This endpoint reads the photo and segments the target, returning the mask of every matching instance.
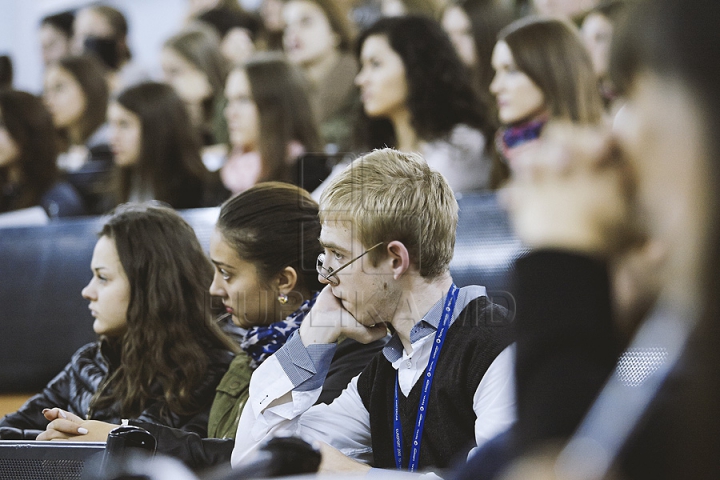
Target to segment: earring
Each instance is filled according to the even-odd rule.
[[[288,300],[288,296],[286,294],[282,293],[280,293],[277,298],[279,303],[282,305],[283,305],[287,304]]]

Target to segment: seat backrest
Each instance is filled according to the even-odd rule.
[[[103,222],[101,216],[77,219],[58,220],[41,226],[0,229],[0,353],[0,393],[38,391],[67,364],[73,353],[82,345],[96,339],[92,326],[93,319],[80,292],[91,278],[90,263],[93,249]],[[514,260],[522,251],[522,247],[511,231],[507,216],[492,194],[463,195],[458,200],[460,208],[455,254],[451,264],[451,272],[458,286],[477,284],[486,286],[493,300],[513,308],[509,274]],[[203,247],[207,250],[218,212],[217,208],[185,210],[180,214],[193,226]]]
[[[499,204],[495,194],[466,194],[458,197],[459,217],[454,255],[450,267],[454,281],[459,286],[474,284],[486,286],[491,297],[511,295],[512,285],[512,269],[514,262],[525,250],[521,243],[513,233],[508,216]]]
[[[0,478],[18,480],[82,480],[86,463],[103,455],[105,448],[105,442],[48,442],[26,441],[8,441],[2,440],[0,444]]]

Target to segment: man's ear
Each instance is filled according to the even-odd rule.
[[[397,281],[410,267],[409,252],[403,243],[399,241],[391,241],[387,246],[387,253],[389,258],[392,263],[393,276]]]
[[[273,282],[273,286],[277,289],[278,293],[287,295],[295,289],[297,283],[298,277],[296,270],[293,267],[287,266],[280,272],[275,276]]]

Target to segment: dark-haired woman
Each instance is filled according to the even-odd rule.
[[[581,34],[590,55],[602,98],[607,109],[611,110],[615,99],[616,93],[611,81],[609,72],[610,50],[613,34],[616,25],[621,21],[626,8],[625,2],[621,0],[607,0],[601,2],[586,14],[581,24]]]
[[[212,277],[212,269],[191,227],[174,211],[166,207],[128,204],[117,209],[103,227],[91,261],[92,279],[82,291],[94,318],[93,328],[100,340],[81,347],[73,356],[69,364],[41,392],[30,399],[16,412],[0,419],[0,437],[7,439],[34,439],[48,424],[44,410],[55,407],[84,418],[119,423],[122,418],[134,418],[170,426],[205,436],[209,411],[216,387],[232,359],[233,345],[211,318],[205,287]]]
[[[38,35],[41,48],[43,63],[46,67],[62,58],[70,53],[71,41],[73,30],[74,13],[68,11],[46,16],[41,19]]]
[[[220,49],[227,62],[233,66],[242,66],[246,61],[256,50],[255,43],[261,35],[261,23],[259,17],[240,8],[236,1],[234,7],[228,7],[217,6],[201,13],[197,16],[197,20],[207,23],[216,30],[220,38]]]
[[[225,111],[232,150],[220,172],[223,184],[233,196],[260,182],[267,181],[282,181],[300,184],[308,190],[315,188],[328,175],[322,163],[311,169],[312,160],[299,159],[309,152],[316,152],[321,148],[319,134],[313,117],[301,74],[279,54],[263,53],[252,56],[243,68],[236,68],[229,75],[225,92],[228,103]],[[305,167],[301,175],[300,168]]]
[[[56,147],[54,141],[54,128],[51,116],[39,98],[25,92],[7,90],[0,92],[0,213],[41,205],[49,217],[58,217],[82,215],[85,210],[82,200],[76,190],[66,182],[60,180],[56,160]]]
[[[487,146],[494,132],[489,114],[471,86],[468,72],[458,57],[448,37],[436,21],[418,16],[401,16],[381,19],[361,34],[358,43],[358,52],[362,68],[355,81],[361,90],[361,97],[365,113],[369,118],[364,150],[392,146],[402,151],[416,151],[421,153],[431,167],[445,176],[454,191],[459,192],[486,189],[490,187],[492,161],[487,151]]]
[[[492,62],[496,74],[489,88],[496,98],[499,118],[504,127],[497,133],[496,146],[512,171],[517,158],[534,147],[546,123],[550,120],[562,120],[583,125],[598,125],[603,118],[603,107],[591,61],[576,27],[566,21],[554,18],[528,17],[511,24],[500,32],[499,39],[493,51]]]
[[[204,195],[211,196],[208,173],[201,160],[198,140],[194,132],[185,106],[172,87],[166,84],[148,82],[130,88],[121,93],[108,107],[108,121],[110,128],[110,139],[115,166],[114,202],[119,203],[134,201],[160,200],[177,209],[198,208],[212,202]]]
[[[315,260],[322,250],[319,243],[320,225],[317,205],[304,190],[288,184],[268,182],[253,187],[226,202],[222,207],[210,247],[210,256],[216,271],[209,292],[220,299],[235,324],[245,331],[241,346],[245,354],[237,356],[218,386],[208,425],[208,436],[223,440],[202,440],[199,436],[186,434],[143,421],[130,422],[147,429],[157,438],[159,451],[179,458],[195,469],[230,461],[236,434],[244,435],[250,432],[237,432],[238,420],[249,394],[249,384],[252,373],[265,359],[279,349],[296,329],[312,306],[321,287],[315,268]],[[385,339],[364,346],[350,338],[340,343],[318,402],[329,403],[340,394],[352,377],[358,374],[384,345]],[[66,415],[69,419],[58,419],[59,409],[48,413],[48,418],[54,419],[40,439],[68,439],[105,441],[108,433],[115,425],[98,422],[84,422],[82,418]],[[83,435],[77,428],[88,430]]]
[[[451,40],[461,60],[470,71],[474,86],[477,90],[480,97],[489,105],[494,104],[489,88],[494,73],[491,64],[491,56],[499,31],[514,19],[512,12],[509,7],[498,5],[494,2],[488,2],[484,0],[451,0],[445,8],[441,18],[441,23]]]
[[[43,98],[51,114],[60,142],[57,163],[68,179],[81,193],[91,213],[102,213],[99,204],[102,192],[106,187],[112,163],[105,120],[109,93],[103,66],[93,56],[68,56],[61,59],[47,67],[45,72]]]

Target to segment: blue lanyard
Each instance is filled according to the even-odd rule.
[[[450,288],[445,303],[442,316],[436,333],[423,384],[421,398],[419,404],[412,444],[410,459],[408,463],[408,470],[413,473],[418,467],[422,433],[426,416],[429,395],[432,384],[437,363],[453,313],[459,290],[453,283]],[[402,469],[403,459],[403,437],[399,411],[398,378],[396,373],[396,379],[394,399],[394,430],[395,460],[397,469]]]

